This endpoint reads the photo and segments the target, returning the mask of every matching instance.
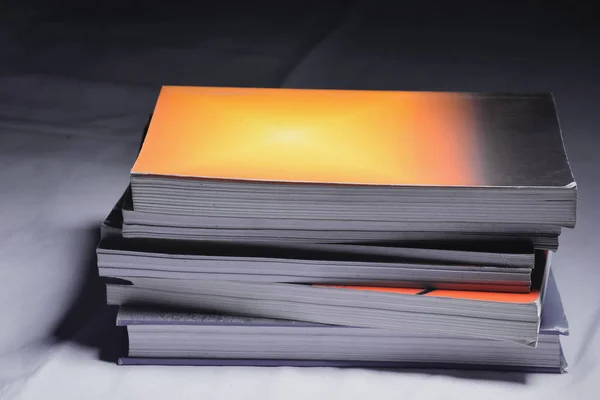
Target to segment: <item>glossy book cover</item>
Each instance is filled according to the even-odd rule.
[[[373,185],[576,187],[565,152],[553,97],[549,94],[528,95],[336,90],[188,87],[164,86],[161,91],[142,148],[131,174],[229,180]]]

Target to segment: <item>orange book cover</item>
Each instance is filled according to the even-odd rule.
[[[432,297],[451,298],[473,300],[493,302],[514,303],[532,303],[540,301],[541,292],[538,288],[527,293],[513,293],[491,292],[466,291],[456,290],[417,289],[407,288],[370,287],[358,286],[322,285],[316,285],[314,286],[328,288],[337,288],[353,290],[373,291],[387,293],[392,293],[408,295],[420,295]]]
[[[548,251],[538,251],[536,254],[536,265],[532,274],[532,288],[530,292],[526,293],[515,293],[493,292],[454,290],[429,289],[423,288],[403,288],[381,287],[356,286],[344,285],[313,285],[316,287],[346,289],[351,290],[372,291],[386,293],[393,293],[407,295],[420,295],[432,297],[451,298],[493,302],[514,303],[536,303],[540,304],[545,291],[549,274],[551,263],[552,252]]]
[[[142,149],[131,174],[237,180],[318,183],[396,185],[449,185],[468,186],[482,184],[477,158],[477,143],[472,97],[454,93],[373,91],[192,87],[165,86],[161,90]]]

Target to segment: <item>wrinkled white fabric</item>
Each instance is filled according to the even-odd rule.
[[[598,61],[566,39],[539,47],[533,37],[499,38],[490,34],[490,47],[453,45],[460,37],[428,35],[425,28],[418,38],[394,20],[403,16],[381,13],[368,1],[349,6],[333,4],[321,7],[317,2],[302,6],[273,5],[276,17],[264,16],[249,6],[236,26],[197,14],[187,16],[163,14],[160,23],[144,9],[137,20],[110,19],[108,15],[39,6],[0,14],[0,398],[34,399],[217,398],[398,398],[523,399],[596,398],[600,374],[600,269],[596,264],[599,235],[600,161]],[[481,372],[400,372],[355,370],[274,368],[120,367],[103,360],[102,347],[112,339],[113,312],[103,305],[102,286],[93,274],[98,226],[125,188],[144,125],[162,84],[268,86],[376,89],[555,92],[569,158],[579,187],[578,223],[576,229],[564,231],[553,266],[570,324],[571,336],[562,338],[570,372],[561,375]]]

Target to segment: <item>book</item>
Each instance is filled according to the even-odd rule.
[[[542,312],[538,345],[534,348],[521,346],[511,342],[450,335],[442,332],[415,332],[408,329],[402,331],[329,325],[293,321],[211,314],[176,309],[120,308],[116,324],[126,328],[128,337],[127,349],[119,364],[164,365],[309,366],[394,368],[403,367],[422,368],[427,367],[529,370],[553,372],[565,372],[566,366],[558,336],[568,334],[568,326],[554,279],[550,274]]]
[[[127,279],[131,277],[249,281],[262,282],[318,283],[490,291],[529,292],[535,257],[532,245],[527,242],[420,242],[385,242],[362,244],[307,243],[299,244],[276,242],[241,243],[217,241],[192,242],[186,241],[147,239],[126,239],[121,236],[122,219],[119,202],[102,225],[104,236],[97,249],[99,276]]]
[[[271,218],[237,218],[213,216],[195,216],[153,213],[133,210],[130,188],[124,195],[119,211],[122,219],[120,224],[122,237],[134,239],[159,239],[242,243],[253,242],[308,244],[306,243],[363,244],[390,242],[428,246],[444,241],[461,242],[503,243],[507,245],[516,241],[532,243],[533,248],[556,251],[561,227],[541,224],[505,223],[423,222],[395,223],[360,221],[336,221],[334,225],[329,221]]]
[[[352,286],[227,281],[131,277],[107,282],[107,303],[114,305],[130,305],[141,304],[183,307],[212,312],[361,327],[389,329],[411,329],[432,332],[443,332],[463,336],[472,336],[511,341],[533,346],[537,343],[541,311],[550,266],[551,252],[544,252],[542,257],[537,257],[532,289],[529,293],[505,293],[426,289]]]
[[[465,223],[542,225],[553,231],[558,227],[574,227],[576,219],[576,186],[564,149],[554,102],[551,95],[521,95],[457,93],[192,87],[164,86],[161,91],[142,147],[131,173],[133,211],[157,216],[160,223],[153,226],[183,226],[181,218],[195,218],[193,225],[199,228],[198,219],[207,219],[206,229],[225,218],[235,230],[260,220],[266,230],[295,220],[302,229],[325,231],[365,226],[374,231],[402,231],[405,223]]]

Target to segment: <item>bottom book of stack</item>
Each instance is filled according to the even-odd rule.
[[[563,372],[567,369],[560,342],[560,335],[568,335],[568,326],[557,287],[551,272],[543,302],[541,324],[536,348],[525,346],[511,341],[454,335],[441,332],[432,332],[339,326],[284,320],[213,314],[153,308],[120,307],[116,324],[126,328],[128,341],[126,355],[118,360],[120,365],[191,365],[214,366],[298,366],[396,368],[456,368],[499,369],[546,372]]]

